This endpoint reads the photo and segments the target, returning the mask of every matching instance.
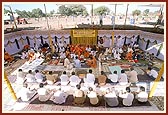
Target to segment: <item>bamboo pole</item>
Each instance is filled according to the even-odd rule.
[[[48,33],[49,37],[48,36],[50,46],[52,51],[52,55],[54,52],[53,46],[54,47],[53,45],[51,36],[50,31],[48,20],[47,16],[46,17],[47,25],[48,29]],[[47,13],[45,4],[44,3],[45,13],[47,15]]]
[[[157,86],[159,81],[160,81],[161,78],[163,74],[164,70],[164,63],[163,63],[161,68],[156,79],[155,80],[151,90],[148,97],[150,100],[151,98],[152,97]]]
[[[129,4],[127,4],[127,7],[125,20],[124,25],[126,25],[127,16],[128,12],[128,8]]]
[[[11,85],[9,80],[8,79],[6,72],[4,70],[4,79],[7,84],[7,88],[8,87],[10,92],[12,96],[15,101],[17,100],[17,97]]]

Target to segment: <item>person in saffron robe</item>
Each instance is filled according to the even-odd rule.
[[[92,68],[96,68],[97,66],[97,62],[95,57],[94,56],[90,56],[90,60],[87,60],[87,65],[91,67]]]
[[[126,59],[128,60],[132,60],[132,51],[128,52],[126,55]]]
[[[89,57],[89,52],[85,50],[84,53],[84,57],[87,58]]]
[[[14,60],[14,56],[13,58],[8,52],[5,52],[4,59],[6,61],[9,63],[13,61]]]

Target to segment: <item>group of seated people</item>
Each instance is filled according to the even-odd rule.
[[[125,87],[125,89],[119,90],[118,91],[115,87],[111,87],[104,89],[106,90],[96,90],[96,88],[90,87],[87,88],[87,90],[83,90],[81,86],[81,84],[77,84],[71,92],[72,93],[69,93],[61,88],[61,87],[53,89],[47,89],[43,83],[39,83],[39,88],[35,90],[36,89],[31,90],[29,89],[27,84],[24,84],[24,86],[17,95],[22,101],[30,101],[31,99],[35,94],[35,92],[38,96],[38,100],[42,103],[44,103],[49,100],[53,101],[53,103],[58,104],[63,104],[67,102],[67,98],[70,96],[73,97],[71,104],[75,106],[84,106],[88,102],[87,99],[89,99],[89,104],[92,106],[98,106],[103,103],[103,105],[111,107],[115,107],[122,103],[123,106],[132,106],[134,100],[136,99],[140,104],[145,103],[148,101],[148,94],[145,90],[145,87],[141,86],[137,86],[137,89],[139,90],[135,91],[131,90],[131,87]]]

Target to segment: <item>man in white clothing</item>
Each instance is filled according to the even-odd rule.
[[[144,87],[142,85],[140,88],[140,91],[135,97],[138,101],[144,103],[142,102],[147,102],[148,100],[148,93],[146,92]]]
[[[35,70],[35,75],[36,81],[40,83],[44,81],[43,80],[45,76],[41,73],[40,74],[39,70]]]
[[[69,64],[70,66],[70,60],[69,62],[68,56],[67,56],[64,61],[64,67],[67,68],[68,66]]]
[[[29,70],[28,73],[25,78],[27,80],[25,81],[31,83],[32,82],[36,82],[35,76],[33,75],[32,70]]]
[[[147,75],[152,79],[155,80],[157,78],[158,74],[158,72],[150,67],[148,67]]]
[[[119,93],[119,97],[120,97],[124,100],[122,101],[124,106],[131,106],[134,98],[134,96],[131,92],[130,87],[126,87],[126,92],[125,93],[121,92]]]
[[[84,85],[87,86],[94,85],[95,81],[95,76],[96,75],[92,74],[92,70],[90,69],[88,74],[87,74],[85,79],[84,77]]]
[[[64,71],[62,75],[60,77],[61,81],[61,85],[67,85],[69,82],[69,78],[67,74],[66,75],[66,71]]]
[[[114,106],[118,106],[119,103],[118,98],[117,96],[114,88],[111,89],[111,92],[109,88],[108,88],[105,95],[104,96],[105,101],[107,104],[108,105],[112,107]]]
[[[22,70],[23,69],[19,69],[17,73],[17,77],[16,82],[18,84],[23,84],[24,82],[25,75]]]
[[[54,95],[49,99],[51,100],[56,104],[61,104],[65,103],[68,96],[68,94],[62,91],[61,92],[61,87],[59,90],[54,93]]]
[[[120,85],[126,85],[128,82],[127,75],[126,75],[124,70],[121,70],[121,74],[119,76],[118,80]]]
[[[114,71],[113,74],[109,74],[108,79],[110,79],[112,83],[117,83],[118,81],[118,76],[117,71]]]
[[[78,58],[77,55],[75,61],[74,59],[74,64],[75,68],[81,68],[81,62]]]
[[[37,91],[37,92],[39,96],[39,101],[44,102],[48,101],[51,97],[53,94],[54,93],[52,93],[48,90],[45,88],[44,87],[43,83],[40,83],[39,88]]]
[[[19,98],[23,101],[28,101],[38,92],[34,91],[36,90],[32,91],[29,89],[28,88],[28,84],[24,84],[20,91],[17,93],[17,98]]]
[[[76,85],[80,84],[81,79],[77,76],[76,77],[75,72],[72,72],[72,75],[69,79],[71,87],[72,86],[76,87]]]
[[[99,104],[99,99],[97,94],[95,90],[94,92],[92,87],[89,87],[89,90],[87,96],[89,97],[90,103],[91,105],[96,106]]]

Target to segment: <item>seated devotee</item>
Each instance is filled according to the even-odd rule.
[[[48,48],[49,48],[49,45],[46,40],[45,43],[44,42],[43,47]]]
[[[66,75],[66,71],[65,70],[61,76],[60,75],[61,85],[67,85],[69,82],[69,78],[67,74]]]
[[[90,56],[90,60],[87,60],[87,65],[92,68],[96,68],[97,66],[97,62],[95,57],[94,56]]]
[[[45,59],[47,62],[51,61],[52,57],[52,54],[49,52],[48,52],[45,57]]]
[[[119,75],[118,80],[120,85],[127,85],[128,83],[128,79],[126,74],[124,70],[121,70],[121,74]]]
[[[150,54],[150,60],[152,63],[155,59],[154,53]]]
[[[84,52],[84,56],[85,58],[89,58],[89,52],[85,50]]]
[[[132,56],[132,51],[131,51],[127,53],[125,59],[128,60],[132,60],[133,54]]]
[[[155,80],[157,78],[158,74],[158,72],[150,67],[148,67],[147,74],[152,80]]]
[[[24,83],[25,75],[23,71],[21,70],[23,69],[19,69],[17,73],[17,77],[16,82],[18,84],[23,84]]]
[[[86,47],[86,51],[91,52],[91,47],[89,45]]]
[[[14,57],[13,57],[7,52],[5,52],[4,56],[4,60],[9,63],[13,61],[14,61]]]
[[[48,101],[51,97],[53,94],[53,93],[45,88],[44,89],[44,84],[42,83],[39,84],[39,89],[37,90],[38,96],[39,101],[44,102]]]
[[[31,91],[28,87],[28,84],[23,84],[23,86],[16,95],[17,95],[17,98],[22,100],[23,101],[29,101],[37,92],[34,90]]]
[[[104,94],[104,99],[107,105],[111,107],[118,106],[119,103],[117,94],[116,93],[114,88],[113,87],[110,91],[110,88],[108,88],[105,95]]]
[[[150,56],[149,52],[146,52],[145,55],[145,60],[150,61]]]
[[[100,103],[97,93],[95,91],[94,92],[92,87],[91,87],[89,87],[89,90],[87,95],[89,98],[90,104],[93,106],[98,106]]]
[[[107,78],[104,72],[105,71],[101,71],[101,75],[99,76],[98,77],[98,82],[99,86],[104,86],[106,84],[106,80]]]
[[[140,90],[136,95],[135,97],[138,101],[143,103],[148,101],[148,93],[146,92],[144,87],[142,86],[140,86]]]
[[[114,53],[114,57],[116,60],[120,60],[121,59],[120,56],[121,56],[119,52],[117,51]]]
[[[127,73],[127,74],[129,82],[133,83],[133,84],[138,82],[138,78],[137,75],[138,75],[136,71],[135,71],[133,67],[132,66],[130,70],[132,70]]]
[[[76,55],[76,59],[74,61],[74,67],[77,68],[81,68],[81,62]]]
[[[62,60],[66,58],[66,53],[64,52],[60,52],[60,59],[62,59]]]
[[[84,85],[87,87],[92,87],[94,85],[95,81],[95,76],[96,75],[92,74],[92,70],[90,68],[89,73],[88,72],[85,79],[84,77]]]
[[[60,87],[56,92],[54,92],[53,96],[49,99],[51,100],[56,104],[64,104],[65,103],[68,96],[68,94],[67,93],[62,91]]]
[[[126,92],[120,91],[119,93],[119,97],[123,99],[122,102],[124,106],[131,106],[134,99],[134,96],[131,92],[130,87],[126,87]]]
[[[34,74],[33,75],[32,70],[29,70],[28,73],[25,78],[27,80],[25,81],[29,83],[36,82],[36,80]]]
[[[117,83],[118,81],[118,76],[117,71],[114,71],[113,74],[109,74],[108,77],[108,79],[110,79],[112,83]]]
[[[69,79],[71,87],[72,86],[77,86],[75,85],[80,84],[81,80],[78,76],[75,75],[75,72],[72,72],[72,75]]]
[[[77,88],[73,94],[74,98],[73,104],[78,106],[82,106],[85,102],[86,97],[83,90],[79,89],[82,87],[79,85],[80,84],[76,85],[76,89]]]
[[[27,55],[26,51],[23,51],[21,57],[21,59],[27,59],[28,57],[28,53]]]
[[[26,45],[22,48],[26,51],[28,51],[30,49],[30,45],[26,44],[28,45]]]
[[[133,50],[131,46],[129,44],[127,52],[132,52],[133,54]]]
[[[137,42],[135,42],[133,46],[134,50],[134,51],[138,51],[139,49],[138,48],[139,46]]]
[[[54,84],[57,80],[57,76],[52,73],[54,72],[50,71],[49,72],[46,76],[47,82],[46,80],[47,84],[53,85],[51,84]]]
[[[45,77],[42,73],[39,72],[39,70],[35,70],[35,77],[37,82],[39,83],[43,82],[43,81]]]
[[[68,55],[64,60],[64,67],[67,68],[70,63],[70,61],[68,57]]]
[[[107,57],[109,50],[110,49],[106,48],[104,53],[105,57]]]
[[[35,50],[35,54],[33,55],[35,55],[35,59],[39,59],[41,56],[40,52]]]
[[[105,57],[104,53],[102,52],[100,53],[98,58],[102,65],[102,61],[105,60],[106,60]]]
[[[35,60],[34,50],[32,49],[31,48],[28,52],[28,62],[30,62],[30,63]]]

